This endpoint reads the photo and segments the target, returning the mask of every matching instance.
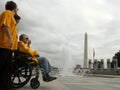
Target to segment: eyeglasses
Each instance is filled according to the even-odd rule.
[[[27,37],[24,39],[29,40],[29,38]]]

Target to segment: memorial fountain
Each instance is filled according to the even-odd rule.
[[[71,52],[70,47],[68,41],[64,46],[63,44],[62,53],[62,57],[63,63],[62,61],[61,75],[64,76],[69,76],[73,75],[74,61],[73,61]]]

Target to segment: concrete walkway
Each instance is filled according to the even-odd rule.
[[[40,84],[41,82],[41,84],[39,88],[35,89],[36,90],[69,90],[66,86],[59,81],[59,79],[49,82],[44,82],[41,80]],[[30,86],[29,82],[27,85],[17,90],[33,90]]]
[[[85,77],[79,76],[69,76],[65,77],[58,77],[58,79],[51,82],[44,82],[41,80],[40,79],[41,83],[41,86],[35,90],[120,90],[120,77],[105,77],[107,76],[103,77],[89,76],[83,76]],[[17,90],[33,90],[30,86],[29,82],[27,85]]]

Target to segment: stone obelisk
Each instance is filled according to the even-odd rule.
[[[87,33],[86,31],[84,41],[84,63],[83,68],[89,68],[87,67],[88,63],[88,43],[87,39],[88,41]]]

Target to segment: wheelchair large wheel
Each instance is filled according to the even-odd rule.
[[[13,71],[11,79],[13,87],[14,88],[20,88],[26,85],[29,81],[31,77],[32,73],[32,69],[30,64],[24,63],[24,65],[17,65],[19,64],[15,65],[14,69],[14,73]]]

